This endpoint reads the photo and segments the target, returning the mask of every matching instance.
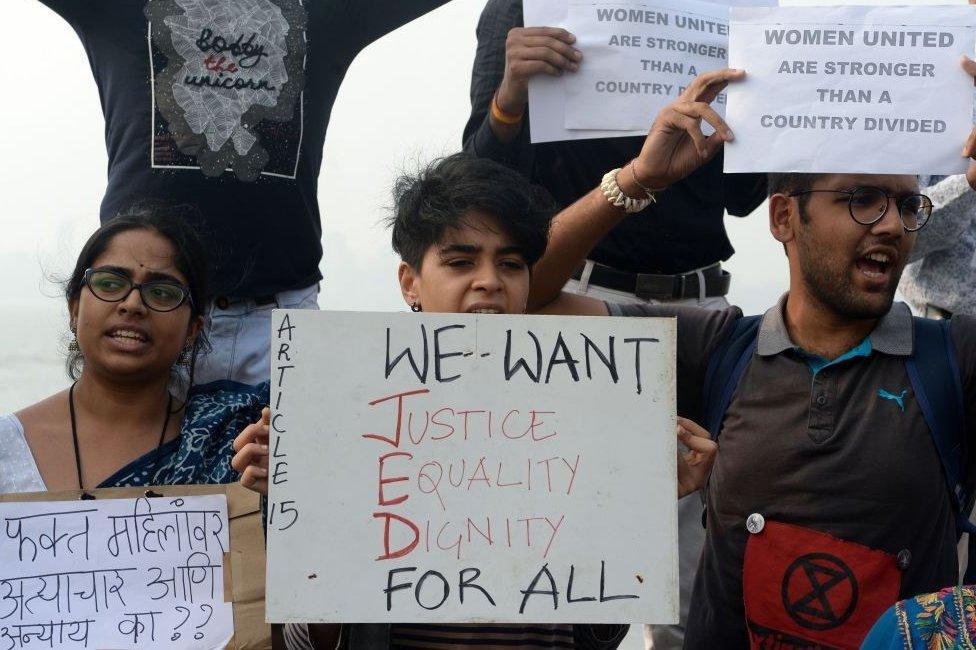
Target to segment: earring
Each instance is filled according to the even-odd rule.
[[[77,337],[76,329],[73,325],[69,328],[71,333],[71,339],[68,344],[68,351],[73,354],[80,352],[80,348],[78,344]]]
[[[421,312],[422,312],[422,307],[419,302],[413,302],[410,306],[412,312],[416,313]]]
[[[192,353],[193,348],[191,344],[187,343],[183,348],[177,361],[177,365],[185,367],[189,367],[191,365]]]

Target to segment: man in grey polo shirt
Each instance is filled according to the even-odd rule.
[[[691,606],[684,648],[794,647],[813,648],[857,647],[878,616],[898,599],[954,584],[958,578],[954,502],[944,484],[940,460],[906,372],[905,360],[913,351],[913,322],[907,306],[893,303],[894,292],[917,235],[932,211],[913,176],[788,174],[770,176],[769,231],[788,251],[791,289],[761,320],[757,349],[741,378],[721,426],[721,449],[708,486],[706,541]],[[708,105],[725,84],[742,76],[736,71],[723,71],[700,76],[678,100],[660,113],[634,166],[635,178],[620,174],[556,217],[546,257],[534,267],[534,292],[529,305],[546,313],[677,317],[678,414],[703,421],[702,388],[710,354],[742,313],[735,307],[716,312],[669,306],[618,306],[553,291],[601,234],[615,225],[648,187],[661,188],[689,174],[733,137],[730,130]],[[966,427],[976,431],[976,319],[955,317],[950,328],[963,385]],[[717,129],[705,139],[698,128],[703,118]],[[973,476],[973,457],[964,458],[964,475]],[[976,145],[967,143],[966,155],[976,156]]]

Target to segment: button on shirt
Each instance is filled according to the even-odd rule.
[[[905,304],[895,304],[865,341],[838,359],[829,362],[798,349],[791,341],[783,317],[785,298],[763,317],[755,355],[740,380],[723,421],[719,452],[710,480],[707,498],[707,536],[691,606],[685,648],[748,647],[742,588],[743,558],[749,533],[745,523],[752,513],[761,513],[766,520],[801,526],[911,560],[902,563],[901,598],[954,584],[958,572],[953,508],[929,429],[916,402],[903,362],[913,351],[913,320]],[[691,419],[702,418],[700,397],[709,355],[741,313],[735,308],[715,313],[701,313],[693,308],[611,305],[611,315],[678,317],[678,411]],[[976,431],[976,320],[958,316],[951,326],[965,392],[967,428]],[[970,457],[964,470],[972,477],[974,468]]]

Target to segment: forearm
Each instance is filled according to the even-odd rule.
[[[551,225],[549,241],[545,254],[533,268],[532,285],[528,303],[529,311],[536,310],[556,299],[567,280],[596,244],[627,215],[622,209],[612,206],[599,188],[596,188],[556,215]],[[629,192],[623,185],[625,175],[621,172],[619,180],[625,192],[636,196],[640,194]]]
[[[520,123],[509,140],[502,140],[495,131],[492,117],[484,111],[479,114],[473,113],[466,130],[463,146],[464,151],[482,158],[487,158],[500,162],[525,173],[530,171],[532,163],[532,148],[523,129],[527,131],[527,126]],[[477,119],[476,126],[471,125]]]
[[[715,156],[724,142],[731,140],[732,134],[721,117],[708,105],[730,81],[743,78],[742,71],[725,69],[705,73],[697,77],[683,92],[680,98],[666,107],[656,118],[639,156],[623,166],[617,173],[616,182],[624,196],[636,200],[651,196],[647,192],[657,192],[692,173]],[[557,299],[560,289],[589,251],[626,215],[625,209],[610,204],[600,188],[596,188],[556,216],[551,227],[549,245],[544,256],[533,268],[533,281],[528,303],[528,311],[538,311]],[[707,138],[701,133],[699,123],[706,118],[715,128],[715,132]]]
[[[488,121],[491,131],[499,143],[504,145],[510,144],[518,138],[523,129],[523,120],[512,121],[504,122],[500,120],[493,114],[489,114]],[[525,109],[524,106],[518,113],[524,113]]]
[[[505,77],[507,37],[510,31],[522,25],[521,4],[494,1],[486,4],[479,21],[476,33],[478,42],[472,71],[470,93],[472,111],[464,132],[464,149],[479,156],[515,163],[524,144],[520,136],[524,125],[521,120],[514,124],[505,124],[492,117],[491,110],[493,99],[502,86]],[[502,104],[504,110],[518,115],[524,111],[524,106],[510,106]]]

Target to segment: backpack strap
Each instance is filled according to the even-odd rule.
[[[763,316],[741,317],[736,321],[723,341],[713,350],[708,363],[703,390],[703,404],[704,426],[710,433],[713,440],[718,440],[723,419],[741,377],[756,349],[759,329]]]
[[[972,584],[976,578],[976,527],[968,521],[970,500],[963,477],[962,463],[966,456],[965,405],[956,352],[951,337],[949,320],[937,321],[914,317],[914,354],[904,362],[917,401],[929,428],[942,465],[947,488],[952,496],[956,514],[957,533],[970,532],[970,562],[966,574],[966,582]]]

